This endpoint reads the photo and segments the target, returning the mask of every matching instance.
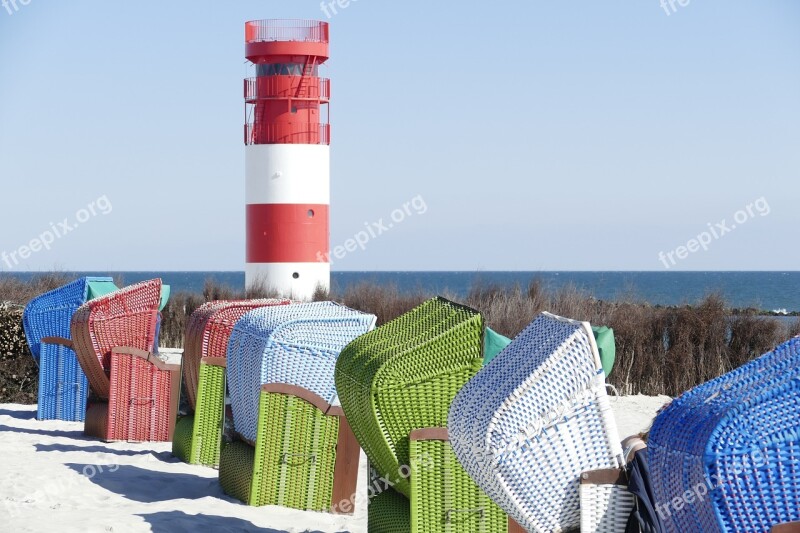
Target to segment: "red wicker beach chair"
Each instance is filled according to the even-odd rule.
[[[171,441],[173,435],[180,393],[180,365],[165,363],[156,355],[162,282],[160,278],[130,286],[84,304],[72,316],[71,331],[78,360],[86,374],[92,391],[100,399],[87,409],[84,433],[104,440],[147,441]]]
[[[190,316],[185,337],[185,353],[182,361],[185,390],[192,412],[177,422],[173,443],[173,455],[191,464],[218,465],[225,417],[224,412],[226,388],[225,370],[228,341],[236,323],[247,312],[262,307],[276,305],[288,305],[292,301],[283,299],[264,299],[239,301],[212,301],[201,306]]]

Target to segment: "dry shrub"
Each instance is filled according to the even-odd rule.
[[[780,323],[773,319],[755,316],[737,316],[732,319],[730,324],[731,332],[729,359],[726,366],[726,371],[736,368],[768,351],[774,347],[778,338],[789,338],[793,336],[784,334]]]
[[[607,320],[599,323],[613,328],[615,333],[616,347],[616,366],[610,380],[622,394],[632,394],[645,393],[658,394],[663,393],[664,385],[667,374],[667,342],[668,314],[666,309],[625,302],[613,307]]]
[[[161,325],[159,333],[159,345],[162,347],[183,348],[184,344],[184,335],[189,318],[192,313],[206,301],[203,296],[194,293],[182,292],[171,295],[169,301],[162,311],[162,316]]]
[[[36,403],[38,384],[38,368],[29,350],[22,326],[22,306],[1,305],[0,310],[0,403],[22,403],[27,404]]]
[[[792,334],[800,334],[800,320],[787,329],[771,317],[733,316],[720,295],[713,293],[694,306],[669,307],[653,306],[631,300],[612,302],[600,301],[569,285],[549,294],[536,279],[526,288],[479,284],[473,285],[464,299],[445,292],[443,296],[479,310],[490,328],[512,339],[543,311],[613,328],[617,345],[617,365],[609,381],[623,394],[663,394],[674,396],[733,369],[768,351]],[[332,300],[377,316],[379,325],[394,319],[435,295],[422,291],[402,292],[394,285],[383,286],[372,283],[360,283],[332,293],[319,288],[314,295],[314,301]],[[174,295],[164,310],[161,334],[161,346],[182,346],[188,318],[203,302],[214,299],[233,299],[276,296],[275,291],[261,286],[245,293],[208,281],[201,295],[179,293]]]
[[[800,318],[797,319],[797,320],[792,323],[788,326],[787,337],[791,338],[800,335]]]
[[[525,328],[541,310],[614,328],[617,346],[617,366],[609,381],[623,394],[675,395],[743,364],[766,352],[789,337],[800,334],[800,320],[785,325],[774,319],[746,313],[734,314],[719,295],[712,294],[697,304],[677,307],[651,306],[629,298],[614,302],[601,302],[571,285],[550,293],[537,279],[526,288],[474,284],[464,299],[445,293],[444,297],[461,302],[480,311],[489,327],[512,338]],[[0,302],[16,302],[16,306],[0,306],[0,401],[31,402],[36,398],[36,366],[28,350],[21,327],[21,306],[34,296],[70,281],[60,274],[40,276],[27,284],[12,278],[0,278]],[[313,298],[318,301],[331,299],[353,308],[375,314],[382,325],[435,295],[422,290],[402,292],[394,285],[384,286],[363,282],[332,293],[319,288]],[[180,292],[173,295],[162,313],[160,340],[162,346],[181,347],[188,319],[201,304],[210,300],[276,297],[276,292],[263,284],[245,292],[208,280],[202,294]]]
[[[55,272],[51,273],[44,273],[34,276],[28,283],[12,276],[6,276],[0,275],[0,303],[6,302],[24,306],[34,297],[62,286],[72,281],[66,274]]]
[[[28,283],[11,276],[0,276],[0,402],[27,403],[36,403],[38,388],[38,367],[29,350],[22,325],[22,315],[24,307],[32,298],[68,283],[70,279],[64,274],[55,272],[34,276]]]
[[[429,296],[420,291],[408,293],[401,293],[395,285],[382,286],[371,283],[362,283],[347,288],[342,292],[334,292],[325,298],[324,291],[318,290],[316,296],[323,300],[329,298],[352,308],[376,315],[378,320],[378,325],[384,324],[407,312],[426,300]]]

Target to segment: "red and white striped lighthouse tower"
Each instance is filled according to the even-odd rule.
[[[246,285],[264,284],[276,289],[285,296],[297,299],[309,299],[317,287],[330,288],[329,243],[330,165],[330,130],[328,108],[330,92],[330,80],[319,77],[318,68],[329,58],[329,27],[327,22],[294,20],[264,20],[246,22],[246,58],[254,64],[256,77],[245,80],[246,210]]]

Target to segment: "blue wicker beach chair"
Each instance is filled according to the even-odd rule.
[[[39,378],[37,420],[53,419],[71,421],[84,421],[86,405],[89,390],[88,381],[77,360],[70,337],[70,321],[75,310],[88,300],[101,296],[117,289],[110,277],[84,277],[64,286],[36,297],[26,306],[23,317],[23,325],[30,350],[40,367]]]
[[[667,531],[713,531],[736,532],[767,531],[781,523],[800,520],[800,336],[732,372],[695,388],[675,400],[657,416],[650,434],[648,448],[652,486],[658,513]]]
[[[308,510],[349,512],[353,509],[337,507],[337,503],[354,493],[358,466],[358,446],[341,409],[334,383],[334,368],[340,352],[349,343],[375,326],[376,317],[330,302],[319,302],[265,307],[247,313],[237,322],[229,341],[227,352],[227,376],[235,431],[245,442],[234,442],[224,448],[220,457],[220,481],[225,492],[251,505],[278,505]]]
[[[582,472],[623,467],[622,449],[611,407],[606,393],[604,374],[594,335],[588,323],[579,322],[543,313],[510,344],[462,388],[451,405],[448,422],[451,444],[458,459],[480,488],[524,528],[529,531],[562,531],[580,527],[580,479]]]

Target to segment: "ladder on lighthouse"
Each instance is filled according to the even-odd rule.
[[[317,64],[317,58],[313,56],[308,56],[306,59],[301,79],[296,90],[295,98],[310,98],[312,95],[303,94],[307,86],[307,80],[313,76],[315,68]]]

